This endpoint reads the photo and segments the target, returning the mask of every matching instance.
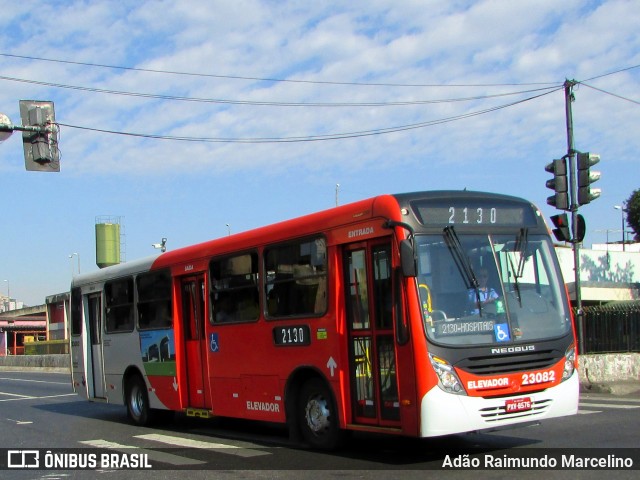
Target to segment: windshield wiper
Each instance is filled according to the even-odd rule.
[[[522,308],[522,302],[520,289],[518,279],[523,277],[526,258],[526,252],[528,244],[528,228],[521,228],[516,238],[514,249],[514,254],[517,253],[520,255],[517,268],[514,268],[513,262],[510,257],[508,257],[510,266],[514,276],[514,287],[520,308]]]
[[[521,228],[516,240],[515,250],[520,253],[520,257],[518,267],[516,274],[516,278],[522,278],[524,271],[525,262],[526,258],[526,253],[528,245],[528,228]]]
[[[479,313],[481,316],[481,303],[479,289],[479,283],[476,277],[469,258],[462,246],[453,226],[448,226],[443,229],[443,234],[446,244],[449,249],[468,290],[473,289],[475,293],[476,300],[479,307]]]

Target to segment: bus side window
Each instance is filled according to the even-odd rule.
[[[172,280],[169,271],[161,271],[144,274],[137,277],[138,302],[138,327],[141,329],[170,328],[172,325]]]
[[[325,313],[327,306],[327,272],[326,243],[324,238],[314,238],[284,245],[273,246],[265,250],[265,269],[267,273],[265,285],[267,302],[267,313],[270,318],[310,315],[321,315]]]
[[[210,264],[211,289],[210,293],[211,313],[210,323],[218,323],[256,321],[259,317],[258,258],[256,253],[249,253],[212,260]]]
[[[133,279],[130,277],[111,281],[105,283],[106,311],[106,320],[105,328],[107,333],[132,331],[134,323],[133,296]]]

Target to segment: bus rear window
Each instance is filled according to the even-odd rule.
[[[80,288],[73,288],[71,291],[71,335],[82,335],[82,326],[83,322],[82,313],[82,296]]]

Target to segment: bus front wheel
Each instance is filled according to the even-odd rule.
[[[128,416],[133,423],[137,425],[143,426],[148,424],[150,419],[150,414],[149,401],[145,382],[139,375],[135,375],[128,380],[126,394]]]
[[[299,405],[300,427],[303,438],[311,447],[326,450],[334,449],[339,446],[343,438],[343,432],[339,427],[337,409],[331,391],[322,380],[315,378],[307,381],[303,386],[300,392]]]

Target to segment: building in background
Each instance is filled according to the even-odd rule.
[[[0,356],[24,354],[24,343],[39,340],[46,340],[47,333],[46,328],[47,322],[45,305],[16,309],[0,313]]]
[[[592,305],[615,301],[640,300],[640,252],[628,249],[638,244],[627,244],[625,252],[621,251],[621,245],[609,244],[603,244],[604,248],[580,249],[580,280],[582,301],[587,305]],[[568,288],[571,300],[575,301],[574,274],[574,263],[573,252],[570,247],[556,246],[556,250],[565,282]],[[617,246],[617,250],[613,249]]]

